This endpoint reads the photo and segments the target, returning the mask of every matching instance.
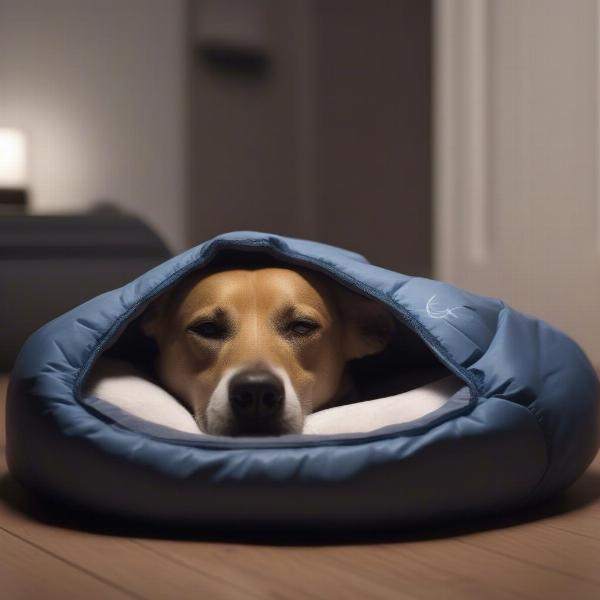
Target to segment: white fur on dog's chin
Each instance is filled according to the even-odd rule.
[[[224,374],[209,400],[205,413],[204,419],[196,418],[199,427],[206,432],[218,435],[223,435],[232,428],[233,418],[229,401],[229,382],[235,375],[245,368],[243,365],[239,367],[228,369]],[[285,395],[284,409],[281,427],[282,431],[289,433],[293,432],[298,433],[302,432],[303,418],[301,405],[297,394],[286,371],[277,367],[270,367],[271,371],[279,376],[284,385]]]

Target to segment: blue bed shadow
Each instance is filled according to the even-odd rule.
[[[0,477],[0,502],[29,519],[55,527],[84,531],[98,535],[192,541],[239,543],[254,545],[303,546],[384,543],[397,543],[439,539],[510,527],[579,511],[600,500],[600,472],[590,468],[568,489],[541,503],[524,508],[490,516],[465,517],[449,522],[428,522],[412,526],[383,523],[379,526],[357,527],[350,530],[346,527],[312,527],[304,525],[292,527],[280,526],[268,529],[258,526],[239,525],[234,523],[197,527],[186,525],[173,525],[126,520],[65,506],[55,501],[38,496],[27,490],[8,474]]]

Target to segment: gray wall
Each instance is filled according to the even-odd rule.
[[[185,8],[183,0],[0,0],[0,124],[25,128],[30,135],[32,162],[32,211],[40,213],[83,209],[98,199],[109,198],[125,209],[140,214],[159,231],[172,248],[179,249],[186,245],[184,224],[185,170]]]

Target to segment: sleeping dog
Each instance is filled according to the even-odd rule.
[[[213,435],[277,435],[302,432],[305,417],[312,411],[354,400],[355,388],[346,368],[347,361],[382,351],[392,336],[395,321],[381,304],[358,295],[311,271],[276,267],[261,267],[203,272],[193,275],[151,304],[142,317],[141,325],[144,333],[155,340],[158,350],[155,371],[161,385],[179,399],[193,414],[201,430]]]

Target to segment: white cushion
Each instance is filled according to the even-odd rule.
[[[453,375],[397,395],[330,408],[308,415],[302,433],[317,434],[361,433],[371,431],[390,425],[410,422],[442,407],[452,395],[465,384]],[[163,388],[146,378],[144,374],[126,362],[103,358],[96,364],[86,386],[85,394],[108,402],[141,419],[188,433],[202,434],[192,415],[171,395]]]

